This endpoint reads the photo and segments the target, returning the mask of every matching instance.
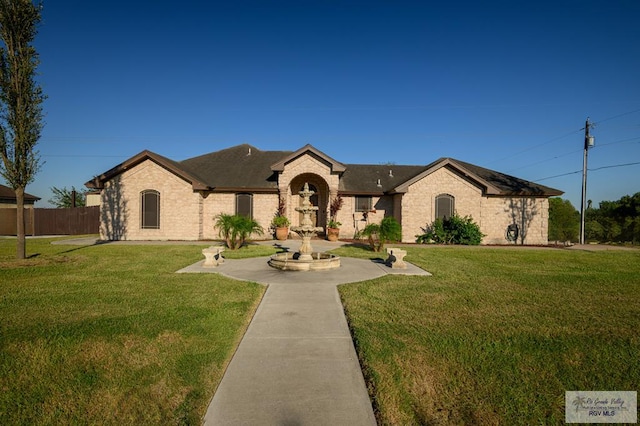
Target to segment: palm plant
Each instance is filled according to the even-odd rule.
[[[263,235],[264,232],[261,226],[254,220],[246,216],[240,215],[219,214],[215,218],[214,228],[218,229],[219,236],[224,239],[228,248],[232,250],[239,249],[252,234]]]
[[[389,216],[382,219],[381,224],[373,223],[369,224],[362,230],[362,235],[368,238],[370,247],[373,251],[378,252],[382,251],[386,242],[397,242],[402,240],[402,230],[401,226],[394,217]]]

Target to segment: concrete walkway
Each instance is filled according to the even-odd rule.
[[[331,271],[286,272],[268,267],[267,257],[241,260],[227,260],[217,268],[202,268],[202,261],[180,271],[182,273],[218,273],[238,279],[268,284],[266,292],[208,408],[203,423],[208,425],[376,425],[375,418],[364,380],[337,290],[337,284],[366,280],[392,273],[429,275],[412,264],[406,271],[395,270],[369,260],[342,258],[342,267]],[[335,244],[313,241],[313,248],[318,251],[334,248]],[[298,249],[299,242],[289,241],[289,248],[294,251]]]
[[[296,284],[271,284],[268,289],[217,390],[204,418],[204,425],[375,425],[375,418],[335,285],[300,283]]]
[[[390,274],[431,275],[407,261],[407,270],[392,269],[377,261],[341,257],[341,267],[335,270],[298,272],[277,270],[268,266],[268,257],[226,261],[216,268],[206,268],[202,266],[204,259],[177,272],[180,273],[217,273],[236,279],[255,282],[269,286],[240,344],[229,365],[204,417],[204,425],[218,425],[375,425],[376,421],[337,289],[338,284],[368,280]],[[338,247],[344,243],[315,240],[311,242],[315,251],[325,251]],[[300,240],[288,240],[284,243],[260,242],[292,251],[299,250]],[[65,244],[93,245],[96,239],[80,238],[59,242]],[[117,242],[112,244],[140,244],[140,242]],[[186,242],[167,242],[163,244],[177,244]],[[204,246],[212,243],[198,242]]]

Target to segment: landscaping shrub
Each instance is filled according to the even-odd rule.
[[[484,235],[480,230],[479,225],[474,222],[471,216],[460,217],[459,215],[455,214],[448,218],[443,219],[438,218],[424,230],[424,234],[416,236],[416,243],[423,243],[475,245],[480,244]]]
[[[229,249],[234,250],[240,248],[249,237],[253,234],[262,235],[264,232],[261,226],[254,220],[246,216],[240,215],[219,214],[215,219],[214,227],[219,230],[219,236],[224,239]]]
[[[398,242],[402,240],[402,231],[401,226],[394,217],[389,216],[382,219],[380,224],[373,223],[366,226],[362,232],[362,235],[368,238],[370,248],[374,251],[378,252],[383,250],[386,242]]]

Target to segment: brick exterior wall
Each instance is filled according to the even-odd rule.
[[[134,168],[124,172],[116,178],[106,183],[101,195],[101,221],[100,234],[103,239],[139,240],[199,240],[199,194],[194,193],[190,184],[148,159]],[[154,190],[160,192],[160,229],[141,229],[141,192],[145,190]]]
[[[455,199],[455,212],[461,216],[471,216],[485,235],[482,244],[507,244],[506,233],[507,226],[513,223],[518,224],[520,231],[519,243],[530,244],[547,244],[548,216],[548,198],[498,197],[484,196],[481,188],[445,167],[444,166],[410,186],[406,194],[402,195],[401,208],[401,220],[404,242],[415,242],[415,236],[423,233],[423,228],[435,220],[435,197],[442,194],[452,195]]]
[[[253,214],[254,218],[262,227],[264,231],[264,235],[261,237],[255,236],[255,238],[269,239],[273,237],[270,228],[271,222],[277,210],[278,204],[278,194],[254,194],[253,199]]]
[[[219,238],[213,219],[220,213],[235,214],[235,193],[196,193],[189,183],[148,159],[105,183],[101,196],[101,238],[131,240],[194,240]],[[495,197],[483,195],[481,188],[445,166],[410,185],[406,193],[371,198],[375,213],[369,213],[366,221],[361,212],[355,212],[355,196],[343,196],[344,204],[337,217],[341,224],[341,238],[352,238],[369,223],[378,223],[386,216],[393,216],[402,224],[403,242],[415,242],[416,235],[422,234],[425,227],[435,219],[435,197],[447,193],[455,198],[455,211],[462,216],[471,216],[485,235],[482,244],[506,244],[505,232],[508,224],[517,223],[520,229],[519,244],[546,244],[548,227],[548,198]],[[295,227],[299,222],[299,214],[294,210],[299,204],[298,187],[308,181],[318,188],[321,209],[318,214],[318,226],[325,226],[329,215],[329,202],[338,194],[339,175],[331,172],[330,165],[312,155],[304,155],[288,163],[279,177],[278,188],[286,200],[287,216]],[[267,194],[255,193],[253,197],[253,216],[266,232],[262,238],[271,238],[269,226],[278,205],[279,194],[271,193]],[[141,192],[145,190],[157,190],[160,194],[160,229],[141,229]]]
[[[402,196],[401,207],[403,238],[403,242],[415,242],[416,236],[423,233],[423,228],[435,221],[435,197],[442,194],[452,195],[455,199],[455,211],[462,216],[471,215],[478,224],[481,219],[481,205],[482,193],[481,189],[444,167],[437,170],[420,180],[409,186],[408,191]]]
[[[236,200],[235,193],[210,193],[203,198],[202,220],[203,228],[202,239],[219,239],[218,230],[214,226],[216,216],[220,214],[235,214],[235,206]],[[251,237],[255,239],[264,238],[270,238],[270,232],[269,227],[272,219],[277,208],[278,198],[277,194],[259,194],[253,194],[253,219],[257,221],[264,231],[264,235],[261,238],[258,234]]]
[[[219,193],[201,194],[192,190],[192,185],[151,161],[147,160],[106,183],[101,195],[101,222],[100,233],[102,239],[131,240],[187,240],[218,239],[218,232],[214,227],[215,217],[220,213],[235,214],[235,193]],[[141,192],[145,190],[154,190],[160,192],[160,229],[141,229]],[[264,238],[270,238],[269,226],[277,207],[278,194],[253,194],[253,208],[254,218],[265,230]],[[253,238],[260,238],[257,234]]]
[[[299,213],[294,208],[299,206],[300,201],[300,197],[298,193],[298,188],[291,188],[292,183],[304,185],[305,180],[316,186],[321,193],[319,195],[320,202],[318,214],[318,226],[324,226],[329,216],[329,202],[338,194],[339,182],[339,175],[332,172],[329,164],[322,161],[311,155],[304,155],[293,160],[286,165],[283,172],[278,176],[278,186],[280,194],[284,195],[286,199],[286,214],[293,226],[299,225],[300,221]]]
[[[543,245],[548,243],[548,198],[514,197],[490,197],[483,200],[482,220],[481,229],[486,235],[483,240],[483,244],[505,244],[509,243],[506,238],[506,228],[511,224],[517,224],[519,228],[518,244]]]
[[[202,216],[203,230],[203,239],[219,239],[218,230],[214,228],[215,218],[218,214],[235,214],[235,193],[210,193],[203,200],[203,212]]]
[[[356,196],[343,196],[344,203],[342,208],[338,213],[338,221],[341,222],[340,234],[341,238],[352,238],[356,237],[358,232],[362,231],[367,224],[372,223],[380,223],[384,217],[393,215],[393,196],[372,197],[372,206],[375,212],[368,212],[365,218],[362,212],[356,212]]]

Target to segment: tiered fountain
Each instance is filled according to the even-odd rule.
[[[318,206],[313,206],[310,201],[310,197],[314,194],[314,191],[310,190],[306,182],[303,189],[299,193],[302,198],[302,206],[294,209],[301,212],[303,216],[300,226],[292,227],[291,230],[299,234],[302,238],[302,243],[298,252],[293,253],[289,252],[278,253],[272,256],[268,264],[276,269],[297,271],[320,270],[332,269],[340,267],[340,258],[332,254],[321,252],[313,252],[311,244],[311,239],[319,232],[323,231],[323,227],[314,227],[311,218],[311,213],[318,210]]]

